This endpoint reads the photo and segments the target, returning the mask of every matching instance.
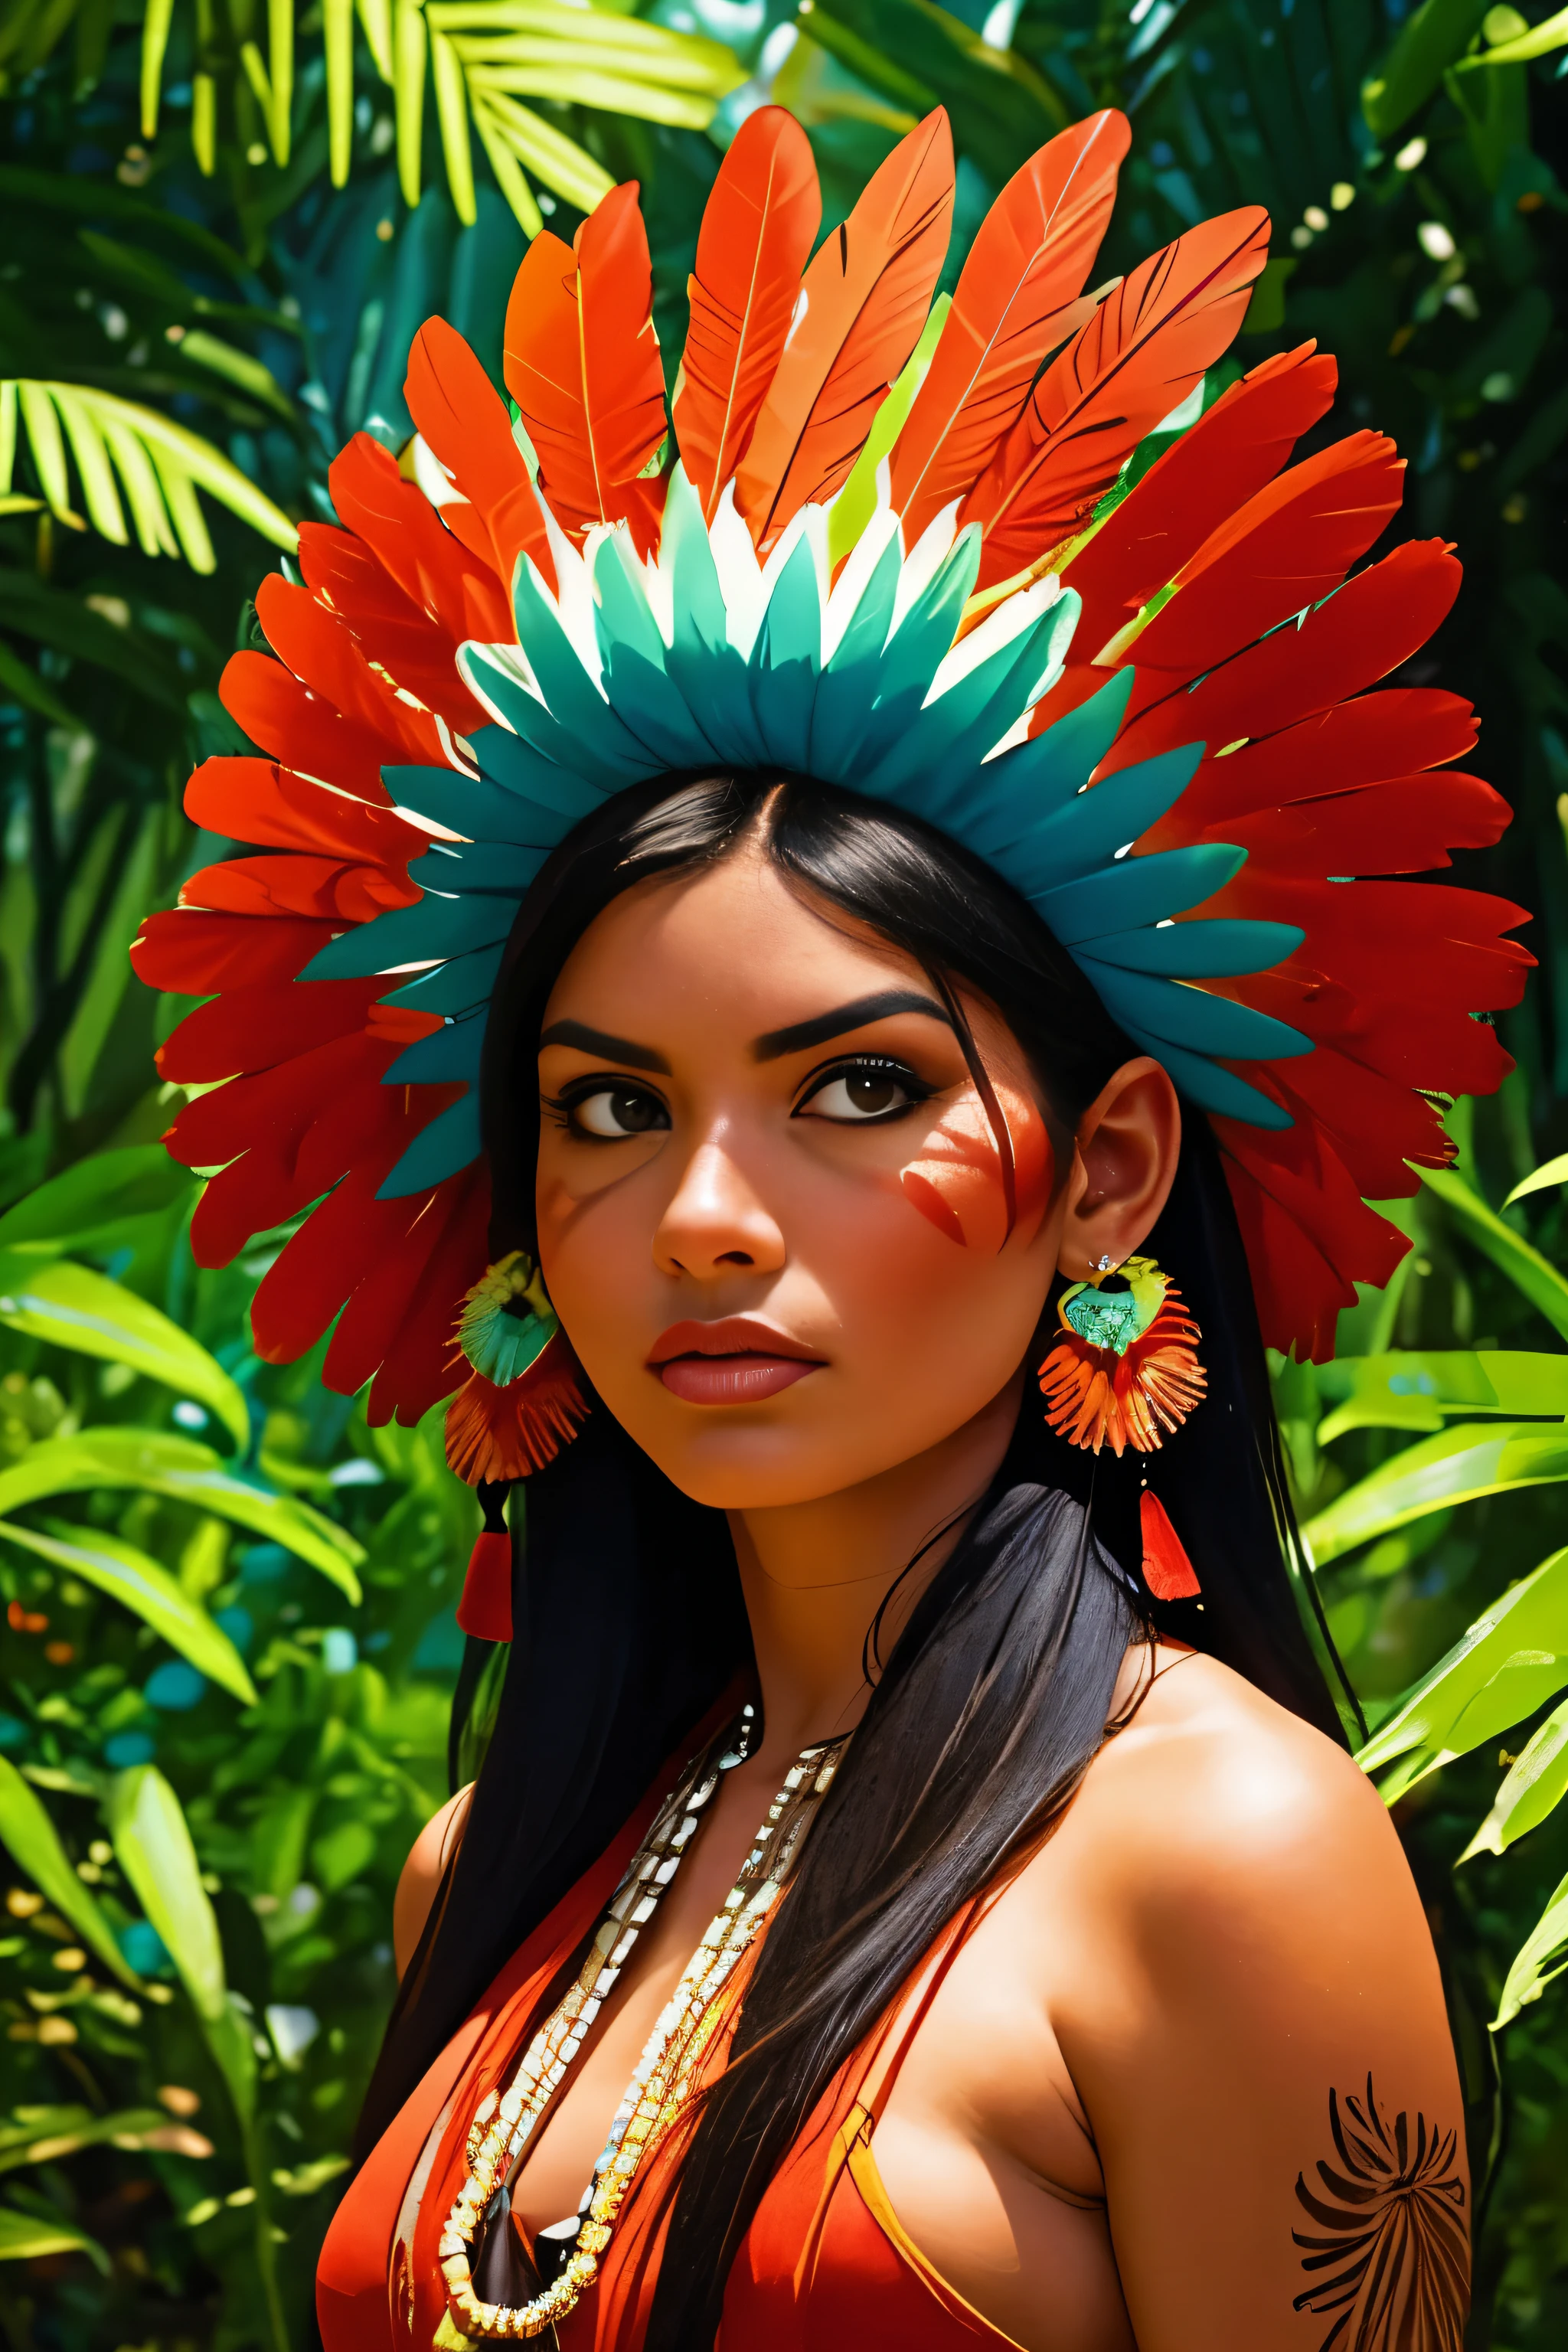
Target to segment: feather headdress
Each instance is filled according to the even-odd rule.
[[[571,825],[634,781],[696,765],[782,766],[915,811],[984,857],[1035,905],[1131,1038],[1159,1058],[1219,1138],[1269,1342],[1322,1357],[1357,1280],[1384,1283],[1407,1244],[1373,1208],[1448,1156],[1435,1097],[1496,1087],[1510,1065],[1483,1013],[1516,1002],[1531,957],[1507,936],[1521,910],[1472,891],[1410,879],[1499,836],[1509,813],[1495,791],[1448,765],[1475,741],[1469,706],[1440,689],[1386,685],[1448,612],[1459,568],[1442,541],[1408,542],[1356,572],[1400,503],[1402,464],[1383,436],[1365,431],[1286,465],[1333,399],[1334,363],[1307,344],[1237,381],[1128,488],[1133,449],[1190,401],[1237,331],[1268,250],[1268,219],[1254,209],[1200,225],[1098,296],[1084,296],[1129,131],[1110,111],[1063,132],[1011,181],[981,229],[941,325],[931,305],[952,215],[952,152],[940,111],[909,135],[814,256],[821,206],[805,133],[780,108],[749,118],[722,163],[702,226],[670,440],[637,190],[615,189],[567,246],[542,234],[521,267],[504,325],[505,404],[468,347],[439,319],[416,338],[406,391],[418,433],[399,459],[361,435],[331,470],[340,527],[303,526],[298,585],[268,580],[257,606],[275,656],[237,655],[223,696],[261,756],[206,761],[186,797],[196,822],[268,852],[207,867],[141,934],[136,968],[152,985],[207,998],[162,1049],[163,1076],[205,1089],[175,1118],[169,1148],[212,1175],[192,1227],[197,1258],[214,1264],[310,1208],[257,1292],[255,1343],[268,1360],[289,1360],[331,1330],[323,1376],[344,1391],[369,1381],[371,1419],[413,1421],[455,1386],[454,1321],[485,1271],[488,1192],[476,1092],[489,996],[521,898]],[[538,1453],[568,1428],[555,1335],[539,1349]]]

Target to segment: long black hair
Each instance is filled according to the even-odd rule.
[[[1120,1665],[1141,1623],[1177,1633],[1337,1739],[1344,1736],[1291,1589],[1294,1529],[1246,1259],[1216,1147],[1204,1118],[1188,1118],[1172,1195],[1147,1244],[1178,1284],[1202,1328],[1206,1400],[1157,1455],[1092,1460],[1049,1432],[1031,1386],[999,1475],[892,1649],[750,1982],[731,2066],[709,2096],[678,2187],[647,2352],[679,2352],[713,2340],[729,2266],[770,2175],[823,2090],[950,1917],[1050,1828],[1102,1742]],[[506,1959],[611,1841],[655,1772],[751,1658],[726,1518],[682,1496],[599,1406],[576,1439],[526,1485],[526,1536],[514,1532],[514,1643],[498,1715],[461,1843],[403,1987],[361,2121],[361,2147],[369,2147]],[[521,908],[492,1007],[480,1097],[496,1192],[493,1251],[531,1245],[539,1109],[534,1058],[545,1003],[567,955],[599,912],[637,881],[699,869],[753,839],[791,886],[912,955],[948,995],[959,982],[993,1004],[1029,1059],[1058,1149],[1131,1045],[1033,909],[986,866],[914,818],[805,779],[752,772],[658,781],[619,795],[557,850]],[[1139,1488],[1146,1475],[1199,1570],[1202,1601],[1157,1603],[1140,1582]]]

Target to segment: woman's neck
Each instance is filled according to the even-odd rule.
[[[884,1661],[921,1594],[952,1551],[1005,1454],[1019,1405],[1020,1375],[976,1417],[928,1453],[853,1487],[809,1502],[729,1514],[753,1643],[763,1706],[765,1736],[754,1759],[762,1774],[783,1769],[805,1744],[854,1727],[868,1696],[864,1665],[868,1635],[880,1605],[900,1577],[905,1578],[880,1629],[879,1650]]]

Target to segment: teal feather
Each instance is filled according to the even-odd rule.
[[[919,724],[880,761],[865,788],[880,797],[894,798],[934,824],[943,824],[989,754],[1036,699],[1054,663],[1063,656],[1077,615],[1078,599],[1050,606],[1033,625],[996,651],[921,710]]]
[[[1181,913],[1214,896],[1246,863],[1246,851],[1226,844],[1204,844],[1140,857],[1128,857],[1093,874],[1037,896],[1030,901],[1062,943],[1070,947]]]
[[[1171,807],[1185,789],[1202,756],[1202,744],[1184,746],[1115,773],[1045,816],[1031,832],[994,861],[1005,878],[1026,898],[1075,879],[1104,866],[1119,848],[1136,840]]]
[[[963,840],[979,855],[994,864],[1010,845],[1026,835],[1039,816],[1071,800],[1086,784],[1116,738],[1133,682],[1133,670],[1124,667],[1089,698],[1036,736],[985,762],[976,772],[970,793],[953,814]]]
[[[488,1006],[450,1023],[407,1046],[383,1076],[382,1084],[389,1086],[463,1081],[477,1085],[479,1076],[482,1047],[488,1024]]]
[[[511,598],[519,642],[548,708],[547,711],[531,697],[524,697],[532,709],[524,712],[515,700],[508,711],[520,734],[564,765],[595,769],[613,787],[653,773],[647,751],[622,723],[585,669],[574,646],[559,621],[555,606],[529,564],[520,562]]]
[[[874,707],[881,681],[881,656],[891,621],[901,562],[897,535],[887,541],[839,641],[818,682],[813,709],[807,772],[831,782],[850,781],[865,725]]]
[[[484,646],[468,645],[458,665],[473,688],[501,712],[506,722],[478,730],[469,744],[484,773],[501,787],[559,810],[573,823],[594,811],[628,779],[595,760],[591,743],[585,742],[576,758],[571,740],[511,670],[502,667]],[[584,688],[600,700],[578,666]]]
[[[820,669],[821,609],[816,562],[804,534],[797,541],[773,582],[748,667],[748,687],[756,727],[766,761],[791,772],[805,772],[809,756],[815,692]]]
[[[1135,929],[1100,938],[1093,942],[1096,958],[1123,969],[1193,980],[1246,975],[1274,969],[1297,950],[1305,936],[1300,927],[1262,920],[1220,918]]]
[[[1287,1059],[1312,1051],[1312,1041],[1297,1030],[1247,1005],[1194,986],[1122,970],[1080,953],[1077,960],[1113,1017],[1123,1026],[1201,1054],[1241,1060]]]
[[[1136,1039],[1164,1066],[1178,1088],[1204,1111],[1235,1118],[1237,1121],[1273,1131],[1289,1129],[1295,1124],[1291,1115],[1250,1084],[1211,1061],[1166,1041]]]
[[[433,1188],[477,1160],[482,1148],[478,1091],[471,1087],[464,1097],[443,1111],[421,1131],[377,1190],[377,1200],[402,1199]]]
[[[510,899],[472,894],[447,898],[428,893],[416,905],[388,912],[341,934],[316,955],[299,976],[304,979],[331,979],[369,976],[415,963],[434,961],[472,950],[507,938],[516,909]]]
[[[450,891],[488,896],[504,895],[519,900],[546,861],[549,850],[542,847],[523,847],[499,842],[478,840],[459,845],[436,844],[426,855],[409,862],[408,877],[423,889],[439,894]]]
[[[456,770],[435,767],[387,768],[382,769],[383,781],[395,802],[421,818],[479,844],[510,844],[548,850],[563,839],[572,821],[561,811],[506,789],[488,775],[476,779]],[[513,742],[500,728],[482,730]]]
[[[434,1014],[457,1016],[488,1003],[499,976],[505,942],[497,942],[478,950],[458,955],[428,971],[420,972],[380,998],[384,1003]]]

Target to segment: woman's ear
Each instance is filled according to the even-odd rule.
[[[1117,1266],[1139,1250],[1165,1204],[1173,1180],[1181,1146],[1181,1111],[1174,1087],[1166,1071],[1150,1056],[1138,1056],[1121,1066],[1078,1122],[1058,1257],[1061,1270],[1070,1280],[1083,1280],[1099,1270],[1102,1256]]]

